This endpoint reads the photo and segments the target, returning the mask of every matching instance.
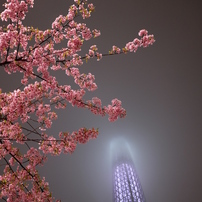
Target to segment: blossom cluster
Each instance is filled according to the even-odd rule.
[[[4,171],[0,176],[0,199],[7,201],[18,201],[22,202],[31,201],[53,201],[54,199],[49,189],[49,186],[44,177],[40,176],[37,169],[37,165],[42,165],[47,158],[47,154],[58,155],[62,152],[67,153],[73,153],[76,148],[77,144],[83,144],[98,137],[98,129],[93,128],[89,129],[85,127],[71,133],[67,132],[59,132],[58,137],[54,136],[48,134],[47,129],[51,128],[53,120],[57,118],[56,110],[60,108],[65,108],[68,103],[73,106],[89,109],[92,113],[103,116],[107,115],[110,122],[126,116],[126,110],[122,107],[122,103],[117,99],[113,99],[109,105],[103,106],[101,101],[98,97],[94,97],[90,100],[85,100],[85,95],[86,91],[93,91],[97,89],[97,85],[95,82],[95,76],[90,73],[85,74],[80,72],[79,67],[86,61],[95,57],[99,61],[104,56],[132,52],[136,52],[139,47],[147,47],[155,42],[153,35],[149,35],[146,30],[140,30],[139,37],[128,43],[122,48],[113,45],[111,52],[104,54],[100,53],[96,45],[92,45],[84,56],[80,55],[81,49],[86,41],[100,36],[100,31],[96,29],[91,30],[85,23],[76,22],[76,17],[80,16],[85,19],[90,17],[95,8],[94,5],[86,0],[74,0],[74,4],[70,6],[67,15],[61,15],[56,18],[52,24],[51,28],[43,31],[32,27],[25,27],[23,23],[29,8],[34,6],[34,0],[7,0],[4,5],[5,9],[0,15],[0,20],[5,22],[8,26],[0,26],[0,66],[9,74],[18,72],[23,75],[21,82],[23,87],[10,92],[3,92],[0,88],[0,157],[1,165],[5,165]],[[50,73],[61,70],[68,77],[72,77],[78,89],[74,89],[69,85],[60,85],[59,80]],[[59,49],[55,48],[57,44],[66,44],[66,46]],[[35,143],[35,147],[29,145],[30,142]]]

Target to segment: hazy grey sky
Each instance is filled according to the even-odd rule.
[[[96,96],[101,98],[105,106],[114,98],[120,99],[127,111],[127,117],[114,123],[109,123],[106,117],[93,116],[89,111],[68,106],[66,110],[59,112],[59,118],[53,125],[50,134],[56,134],[60,131],[72,131],[84,126],[89,127],[99,127],[100,133],[97,139],[83,145],[79,145],[73,155],[62,155],[58,157],[51,157],[40,170],[50,184],[51,190],[56,198],[60,198],[64,202],[68,201],[75,202],[112,202],[112,171],[111,146],[117,139],[121,138],[128,143],[144,192],[147,202],[202,202],[202,196],[202,109],[201,104],[202,98],[201,87],[202,89],[201,24],[202,15],[200,1],[174,0],[166,1],[154,0],[126,0],[122,1],[112,0],[92,1],[97,8],[90,19],[86,20],[87,25],[101,30],[102,36],[86,43],[86,49],[92,44],[97,44],[101,52],[108,52],[112,45],[123,47],[125,43],[134,39],[140,29],[144,28],[155,35],[156,43],[147,49],[140,49],[137,53],[104,58],[99,62],[93,60],[84,65],[81,70],[95,74],[98,90],[88,95],[92,97]],[[74,1],[66,0],[35,0],[35,6],[28,14],[26,23],[40,29],[50,28],[52,21],[60,14],[66,14],[69,5]],[[4,91],[14,89],[19,83],[15,75],[7,76],[1,68],[0,73],[0,86]],[[62,83],[69,82],[66,76],[58,75]]]

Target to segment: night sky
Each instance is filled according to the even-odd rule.
[[[176,0],[165,1],[155,0],[126,0],[122,1],[112,0],[91,0],[97,8],[90,19],[84,22],[91,28],[101,29],[101,36],[86,42],[83,50],[87,50],[93,44],[97,44],[100,52],[107,53],[113,45],[124,47],[126,43],[138,36],[138,31],[144,28],[148,30],[150,34],[154,34],[156,41],[154,45],[144,49],[140,49],[135,53],[106,57],[99,62],[93,59],[79,68],[81,72],[90,72],[95,75],[98,90],[87,94],[86,99],[97,96],[102,99],[103,105],[108,105],[114,97],[120,99],[127,112],[126,118],[110,123],[106,117],[95,116],[89,110],[73,108],[69,105],[65,110],[58,111],[59,117],[54,123],[48,134],[56,136],[61,131],[72,131],[77,130],[81,127],[98,127],[100,132],[98,138],[78,147],[72,155],[62,155],[58,157],[50,157],[43,167],[39,167],[41,174],[45,176],[50,185],[53,195],[64,202],[68,201],[75,202],[112,202],[112,154],[120,149],[115,144],[119,139],[129,145],[133,160],[142,185],[147,202],[202,202],[202,196],[202,90],[202,63],[201,48],[202,44],[201,35],[202,29],[201,25],[202,15],[200,1]],[[42,29],[50,28],[51,24],[58,15],[67,13],[68,7],[74,1],[66,0],[35,0],[35,6],[28,14],[24,24]],[[0,87],[4,92],[13,90],[19,86],[21,75],[7,75],[2,68],[0,74]],[[73,82],[61,72],[56,75],[61,84]],[[81,17],[76,19],[81,22]],[[81,56],[86,52],[82,51]]]

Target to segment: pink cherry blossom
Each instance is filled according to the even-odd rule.
[[[45,178],[40,176],[37,169],[39,165],[43,165],[47,158],[47,154],[56,155],[63,153],[73,153],[77,145],[86,143],[90,140],[98,137],[98,129],[92,128],[88,129],[84,127],[72,132],[61,132],[51,135],[47,132],[52,126],[53,121],[57,118],[57,109],[65,109],[68,103],[76,107],[88,109],[94,114],[103,116],[108,115],[108,119],[112,122],[118,119],[126,117],[126,111],[122,106],[121,100],[113,99],[109,105],[103,106],[100,98],[94,97],[90,100],[85,99],[86,91],[93,91],[97,89],[94,75],[90,73],[83,73],[81,67],[84,62],[94,58],[98,61],[106,56],[131,52],[135,52],[142,47],[147,47],[155,42],[153,35],[149,35],[147,29],[140,30],[139,37],[134,39],[126,44],[122,49],[114,45],[108,53],[100,53],[96,45],[92,45],[87,52],[82,55],[81,51],[86,41],[96,37],[100,36],[100,31],[96,29],[91,30],[85,23],[81,23],[76,21],[79,15],[84,19],[89,18],[95,9],[94,5],[86,0],[74,0],[75,4],[71,5],[66,16],[59,15],[52,24],[51,29],[44,30],[40,30],[33,27],[26,27],[23,22],[30,8],[34,7],[34,0],[6,0],[5,8],[0,17],[1,21],[8,24],[4,27],[0,26],[0,66],[9,74],[18,73],[22,74],[21,83],[22,87],[11,92],[3,92],[0,88],[0,159],[5,165],[3,172],[0,175],[0,200],[21,202],[38,201],[48,201],[50,202],[55,200],[49,189],[49,185]],[[67,77],[72,77],[78,88],[74,89],[69,85],[61,85],[55,76],[51,75],[53,71],[63,71]],[[25,149],[19,149],[23,146]]]

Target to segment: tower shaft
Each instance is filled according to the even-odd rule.
[[[133,162],[125,162],[124,161],[117,164],[116,164],[114,172],[114,185],[113,190],[114,198],[114,202],[145,202],[145,200],[141,185],[135,169],[132,163]]]

